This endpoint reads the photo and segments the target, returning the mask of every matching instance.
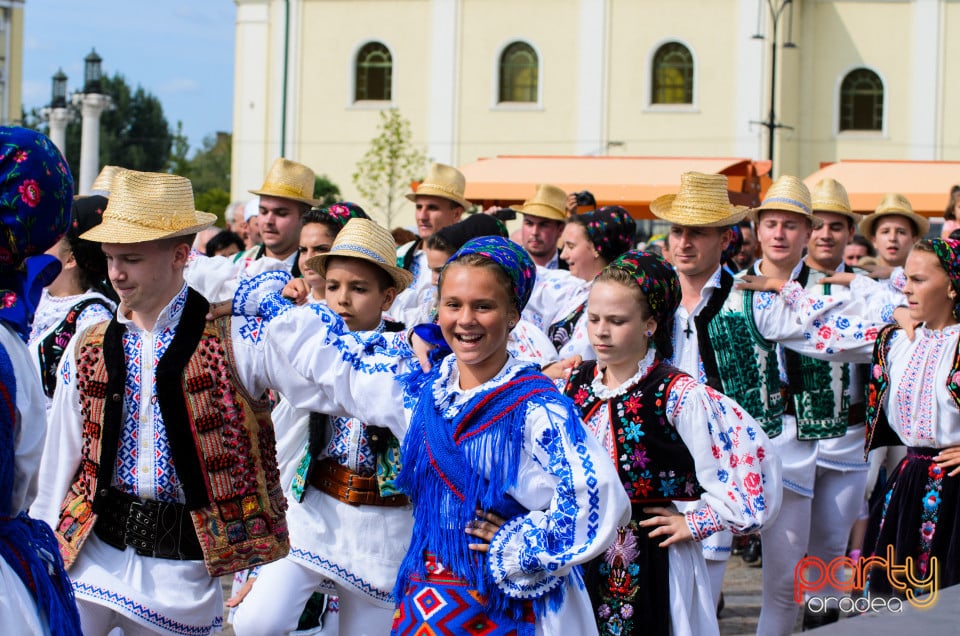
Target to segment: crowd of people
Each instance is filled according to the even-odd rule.
[[[277,158],[249,203],[227,208],[228,229],[214,230],[215,215],[196,210],[190,180],[174,175],[105,168],[91,195],[75,197],[68,167],[48,139],[25,129],[1,128],[0,133],[0,274],[3,280],[0,337],[0,494],[0,624],[27,634],[211,634],[230,622],[237,634],[717,634],[725,567],[736,539],[755,538],[762,547],[763,598],[758,634],[791,634],[802,610],[806,629],[837,620],[846,588],[822,591],[835,600],[815,612],[795,597],[795,577],[804,558],[894,556],[937,590],[960,580],[953,539],[960,530],[960,241],[925,237],[931,225],[901,194],[890,193],[869,216],[854,214],[842,184],[824,179],[811,191],[796,177],[780,176],[753,210],[730,204],[725,175],[683,174],[678,190],[649,204],[670,231],[641,244],[630,212],[544,183],[516,210],[473,211],[462,172],[436,163],[408,197],[415,207],[416,230],[405,243],[352,202],[318,207],[311,168]],[[896,595],[884,568],[873,567],[862,595]],[[523,217],[512,238],[502,219]],[[224,576],[234,578],[229,599],[222,593]]]

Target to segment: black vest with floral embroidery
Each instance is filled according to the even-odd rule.
[[[688,375],[673,366],[658,360],[643,378],[623,394],[609,400],[608,408],[613,442],[616,446],[616,464],[622,483],[633,504],[698,499],[703,490],[697,480],[694,459],[678,433],[666,417],[666,404],[670,389],[676,379]],[[586,421],[604,402],[593,391],[592,383],[596,370],[596,361],[588,361],[573,369],[563,392],[573,399]]]

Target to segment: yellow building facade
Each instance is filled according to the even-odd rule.
[[[24,30],[23,13],[23,0],[0,0],[0,125],[13,125],[20,124],[22,119],[22,70]]]
[[[546,155],[733,156],[767,160],[771,86],[772,15],[767,0],[237,0],[232,189],[234,199],[259,186],[272,160],[282,154],[332,178],[346,198],[362,204],[350,178],[376,132],[380,109],[397,108],[411,122],[414,140],[434,160],[459,166],[494,155]],[[774,174],[809,175],[823,162],[853,158],[896,159],[960,159],[960,122],[948,117],[949,106],[960,103],[960,83],[949,81],[960,68],[960,38],[947,37],[960,24],[960,0],[773,0],[774,7],[786,4],[777,22],[776,122],[789,127],[774,132]]]

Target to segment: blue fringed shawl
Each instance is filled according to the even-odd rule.
[[[12,361],[4,348],[0,345],[0,556],[15,572],[33,596],[41,613],[46,619],[51,634],[70,636],[82,634],[71,583],[66,574],[55,536],[46,523],[32,519],[25,513],[12,510],[15,472],[16,382]]]
[[[521,370],[509,381],[473,397],[452,420],[444,417],[435,403],[432,391],[439,374],[439,364],[429,374],[413,373],[403,379],[407,390],[418,394],[409,429],[404,439],[402,452],[403,464],[397,483],[414,500],[414,523],[410,547],[400,568],[395,593],[396,598],[402,598],[411,574],[426,575],[425,552],[434,553],[438,561],[480,593],[491,610],[520,618],[523,608],[520,602],[505,595],[487,575],[486,554],[468,549],[468,545],[479,540],[464,532],[468,523],[476,518],[477,508],[508,519],[529,512],[506,493],[516,485],[524,442],[525,420],[529,404],[557,404],[568,408],[567,432],[574,441],[582,441],[584,430],[571,402],[559,394],[552,382],[533,367]],[[547,594],[545,607],[556,608],[561,604],[564,586],[560,585]]]

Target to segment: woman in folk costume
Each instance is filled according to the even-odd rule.
[[[570,271],[538,269],[538,283],[532,295],[531,306],[524,312],[524,317],[544,330],[555,346],[562,360],[578,354],[584,359],[593,359],[594,355],[587,336],[585,310],[590,287],[595,277],[604,267],[633,246],[636,224],[634,220],[624,208],[617,206],[605,206],[592,212],[570,218],[561,236],[562,251],[560,256],[568,265]]]
[[[108,286],[106,260],[99,243],[78,238],[81,234],[99,224],[108,201],[105,197],[95,195],[74,199],[72,206],[70,224],[64,237],[48,251],[62,263],[61,273],[44,289],[33,320],[28,345],[42,382],[48,411],[57,382],[56,373],[60,360],[72,337],[92,325],[112,318],[116,305],[114,292]]]
[[[587,581],[601,634],[718,634],[716,612],[700,542],[719,530],[729,529],[738,534],[754,532],[776,515],[781,497],[780,464],[760,426],[738,404],[663,361],[672,355],[672,320],[680,300],[680,285],[675,272],[660,256],[631,250],[607,266],[594,281],[586,311],[588,335],[598,358],[575,367],[566,381],[559,382],[583,413],[587,428],[601,441],[619,470],[620,478],[634,508],[631,521],[618,529],[616,542],[587,568]],[[699,501],[696,506],[682,515],[671,502],[677,500]]]
[[[805,334],[811,348],[824,355],[858,363],[872,360],[868,390],[866,450],[892,445],[907,446],[907,456],[887,480],[882,495],[872,509],[862,556],[888,559],[891,549],[895,565],[902,566],[911,558],[913,580],[922,582],[918,589],[929,592],[960,582],[960,559],[957,555],[957,537],[960,527],[960,373],[960,241],[932,239],[918,242],[907,257],[905,269],[908,318],[899,323],[917,325],[912,336],[893,323],[878,331],[867,323],[880,313],[870,301],[883,286],[857,278],[850,284],[854,302],[840,304],[828,298],[811,298],[791,283],[772,280],[754,280],[750,284],[754,289],[779,291],[773,302],[788,306],[805,323],[813,315],[819,315],[818,323]],[[885,567],[872,567],[865,593],[876,596],[893,593]],[[849,283],[853,275],[843,274],[830,277],[837,283]]]
[[[501,237],[484,237],[467,242],[444,267],[440,281],[439,326],[452,355],[436,358],[432,369],[424,373],[404,337],[346,333],[340,317],[319,305],[294,308],[269,288],[285,282],[274,272],[240,285],[233,310],[259,314],[270,321],[263,334],[268,364],[305,379],[304,391],[296,394],[298,406],[332,414],[352,414],[373,425],[389,427],[403,442],[403,464],[398,483],[414,502],[414,532],[395,587],[398,606],[393,633],[412,634],[423,628],[438,634],[460,634],[474,630],[492,634],[590,634],[596,631],[579,566],[601,553],[612,540],[617,526],[627,521],[629,509],[623,489],[597,441],[585,432],[574,407],[533,364],[515,360],[506,350],[507,335],[520,316],[536,274],[531,259],[520,247]]]
[[[54,257],[41,253],[56,243],[69,224],[73,181],[65,161],[50,140],[36,132],[21,128],[0,127],[0,295],[3,301],[0,305],[0,623],[8,634],[81,634],[80,623],[70,582],[65,573],[55,537],[47,523],[30,518],[26,512],[37,492],[39,462],[46,430],[43,393],[25,344],[31,317],[44,287],[56,277],[61,267]]]

